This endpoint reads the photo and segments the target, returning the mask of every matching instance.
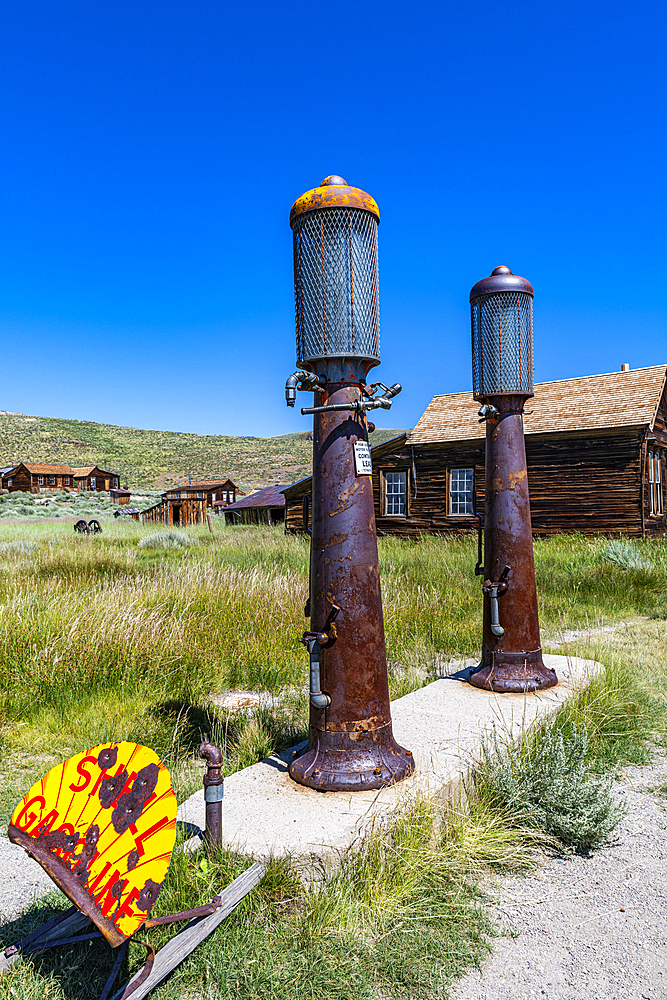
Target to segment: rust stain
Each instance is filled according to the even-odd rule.
[[[327,548],[331,546],[336,545],[342,544],[348,539],[349,535],[348,533],[342,534],[333,534],[325,543],[324,547]]]
[[[347,509],[350,505],[350,500],[358,490],[361,487],[359,481],[355,481],[352,486],[338,495],[338,506],[334,509],[328,512],[329,517],[333,517],[335,514],[340,513]]]

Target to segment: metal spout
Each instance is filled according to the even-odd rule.
[[[207,761],[207,770],[203,779],[206,816],[206,827],[204,833],[204,839],[207,845],[218,848],[222,848],[222,810],[224,790],[224,779],[221,773],[223,758],[222,750],[210,742],[206,741],[201,744],[199,751],[200,756]]]

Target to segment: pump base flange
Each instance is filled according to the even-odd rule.
[[[553,687],[558,683],[556,672],[543,664],[541,648],[520,653],[507,653],[483,649],[482,662],[469,676],[469,683],[476,687],[500,693],[528,693]]]
[[[351,733],[331,733],[319,730],[311,730],[311,742],[305,752],[291,763],[289,769],[290,777],[298,783],[319,791],[359,791],[384,788],[404,779],[414,772],[415,765],[412,753],[399,746],[393,738],[390,725],[378,731]]]

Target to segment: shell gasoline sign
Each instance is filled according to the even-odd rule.
[[[121,943],[142,925],[154,905],[168,869],[175,840],[177,804],[169,773],[153,751],[136,743],[104,743],[53,768],[29,790],[14,810],[8,832],[9,839],[23,846],[42,866],[69,898],[98,926],[113,947]]]

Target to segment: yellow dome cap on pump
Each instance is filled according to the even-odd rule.
[[[369,194],[358,188],[348,186],[346,181],[338,175],[329,175],[323,179],[319,186],[306,192],[297,199],[291,208],[290,217],[291,226],[296,216],[320,209],[346,207],[357,208],[368,211],[374,215],[379,223],[380,219],[379,207],[375,201]]]

